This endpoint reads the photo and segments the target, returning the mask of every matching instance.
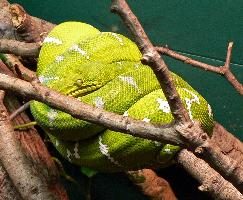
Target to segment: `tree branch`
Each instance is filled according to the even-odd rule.
[[[21,42],[16,40],[12,40],[2,39],[0,41],[0,45],[1,53],[10,53],[19,56],[37,57],[38,57],[40,49],[41,46],[37,43],[31,43]]]
[[[158,177],[154,171],[150,169],[140,169],[142,170],[133,171],[129,171],[127,172],[129,179],[133,181],[143,192],[144,194],[150,198],[150,200],[177,200],[168,182],[164,179],[160,177]]]
[[[31,162],[28,162],[28,158],[23,158],[24,154],[21,149],[20,144],[14,137],[15,134],[11,125],[10,122],[7,111],[3,104],[4,92],[0,90],[0,127],[1,131],[0,138],[0,154],[1,160],[11,179],[21,195],[23,199],[56,199],[50,191],[48,191],[47,186],[43,184],[41,179],[35,175],[35,171],[34,173]],[[29,177],[32,177],[30,182]]]
[[[198,158],[192,153],[184,149],[179,152],[177,159],[178,163],[184,167],[194,178],[198,180],[201,185],[199,188],[202,191],[210,193],[215,199],[228,200],[242,200],[243,198],[242,194],[230,183],[228,182],[222,177],[206,163],[202,160]]]
[[[160,141],[165,141],[169,143],[179,144],[183,145],[187,144],[184,139],[180,134],[180,133],[184,136],[190,137],[190,145],[200,146],[200,140],[204,146],[202,147],[206,149],[202,152],[206,154],[208,159],[212,161],[219,168],[224,171],[224,174],[236,177],[237,179],[237,175],[242,174],[242,167],[237,165],[233,165],[233,169],[237,169],[237,174],[230,172],[236,172],[236,170],[231,171],[233,160],[222,153],[220,149],[212,143],[208,142],[204,145],[203,140],[205,139],[198,137],[198,129],[195,129],[195,126],[191,127],[180,127],[171,125],[169,126],[159,126],[143,122],[98,109],[83,103],[74,98],[62,95],[36,83],[31,84],[31,83],[4,75],[0,73],[0,88],[13,91],[22,96],[37,100],[45,103],[55,108],[61,109],[77,118],[86,120],[95,123],[103,125],[112,130],[125,132],[135,136]],[[242,184],[242,176],[238,176],[238,183]]]
[[[171,57],[184,62],[193,66],[203,69],[207,71],[213,72],[224,76],[229,82],[236,90],[238,92],[242,95],[243,95],[243,84],[239,83],[239,82],[236,78],[231,71],[230,66],[231,54],[232,52],[233,42],[230,42],[228,46],[227,52],[225,65],[220,67],[215,66],[207,64],[194,60],[193,59],[175,52],[175,51],[170,50],[168,47],[155,47],[157,51],[163,54]]]
[[[19,144],[20,142],[22,151],[21,151],[16,155],[23,154],[22,159],[22,163],[26,163],[31,165],[31,169],[36,173],[34,175],[41,180],[41,184],[48,186],[48,190],[57,197],[61,200],[67,200],[67,195],[62,185],[60,184],[59,175],[54,163],[51,158],[48,151],[36,130],[33,127],[29,129],[24,131],[14,131],[14,135],[11,139],[12,142],[8,144],[10,149],[16,150],[16,147],[10,145]],[[8,112],[12,112],[18,108],[20,104],[19,103],[15,96],[11,96],[8,92],[4,99],[4,103],[8,110]],[[10,194],[15,192],[16,187],[14,187],[11,179],[3,176],[4,179],[1,185],[3,188],[0,189],[0,199],[6,196],[7,197],[4,193],[6,189]],[[31,120],[23,113],[12,119],[12,125],[18,125],[27,123]],[[0,71],[9,75],[12,76],[13,74],[4,64],[0,62]],[[31,177],[34,173],[28,173],[24,174],[25,180],[29,179],[29,184],[31,184]],[[25,167],[25,165],[18,165],[18,170],[25,172],[25,170],[21,170],[21,167]],[[9,171],[2,167],[3,175]],[[15,169],[16,168],[12,167],[10,174],[14,173]],[[12,161],[12,156],[8,158]],[[8,187],[9,184],[12,185]],[[16,198],[18,196],[16,193]],[[12,183],[7,184],[8,182]],[[39,186],[40,188],[43,186]]]
[[[22,6],[21,6],[17,4],[13,4],[11,5],[10,6],[10,13],[12,16],[12,20],[13,26],[14,26],[19,37],[23,40],[27,42],[39,42],[43,40],[43,39],[55,25],[51,23],[41,19],[34,17],[31,16],[27,13],[25,11]]]
[[[181,103],[177,92],[176,92],[171,79],[169,75],[169,71],[163,60],[158,57],[157,53],[148,38],[139,22],[136,17],[132,12],[127,4],[125,0],[112,0],[111,10],[119,15],[122,19],[132,34],[135,38],[135,41],[140,48],[143,54],[143,58],[146,62],[154,71],[166,97],[169,103],[171,109],[175,111],[178,114],[173,115],[176,121],[182,122],[177,127],[177,131],[180,132],[181,136],[185,138],[191,147],[199,147],[200,149],[204,148],[204,151],[200,151],[206,159],[212,161],[214,167],[220,170],[225,175],[232,168],[231,164],[233,160],[223,154],[218,146],[210,142],[209,137],[205,134],[197,123],[190,124],[191,120],[188,118],[188,114],[183,107]],[[234,173],[230,173],[230,176],[233,180],[238,179],[234,183],[239,182],[239,177],[236,177]],[[226,64],[230,62],[231,52],[230,49],[227,55]],[[237,185],[240,189],[243,182],[243,175],[241,178],[241,185]],[[243,172],[242,167],[236,166],[241,168],[240,171]],[[216,161],[220,157],[220,162]],[[228,66],[224,67],[227,68]]]
[[[171,112],[176,122],[191,122],[188,112],[185,109],[178,93],[176,90],[169,71],[164,61],[159,54],[155,49],[150,41],[138,20],[124,0],[112,0],[111,11],[117,14],[121,17],[123,21],[134,37],[136,43],[140,49],[143,55],[143,59],[142,62],[150,66],[154,72],[159,82],[171,109]]]
[[[36,73],[32,71],[23,65],[20,61],[15,55],[9,54],[4,54],[5,59],[3,61],[14,74],[20,78],[28,81],[32,81],[32,80],[36,79]]]
[[[4,168],[1,162],[0,163],[0,194],[0,198],[6,200],[23,200],[19,193],[14,186],[8,174]]]
[[[48,104],[48,105],[61,110],[68,113],[77,118],[86,120],[94,123],[99,124],[116,131],[127,132],[134,136],[160,141],[164,141],[169,142],[175,144],[181,144],[181,145],[185,143],[176,130],[173,126],[173,124],[169,125],[161,126],[155,125],[126,117],[113,113],[98,109],[92,106],[81,102],[75,98],[63,95],[46,87],[41,85],[36,82],[31,83],[15,78],[2,74],[0,74],[0,88],[5,90],[9,90],[15,92],[23,97],[36,100]],[[163,134],[160,134],[162,130]]]

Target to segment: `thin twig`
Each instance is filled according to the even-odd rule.
[[[228,45],[226,59],[224,67],[225,69],[229,70],[230,66],[231,57],[232,53],[233,42],[230,42]]]
[[[16,110],[12,113],[11,113],[10,117],[9,115],[10,120],[14,119],[14,118],[24,111],[29,108],[30,104],[30,100],[29,102],[27,102],[21,106]]]
[[[198,61],[191,58],[183,55],[172,50],[167,47],[155,47],[156,50],[160,53],[171,57],[175,59],[191,65],[198,68],[203,69],[207,71],[209,71],[220,74],[224,74],[223,73],[221,69],[221,68]]]
[[[219,74],[224,76],[228,81],[236,90],[238,92],[242,95],[243,95],[243,84],[239,83],[239,82],[236,78],[231,71],[230,66],[231,56],[232,52],[233,42],[230,42],[227,49],[227,52],[225,65],[220,67],[211,65],[201,62],[195,60],[191,58],[180,54],[172,50],[171,50],[167,47],[155,47],[158,52],[184,62],[193,66],[212,72]]]

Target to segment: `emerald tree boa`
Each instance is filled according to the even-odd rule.
[[[127,38],[119,34],[108,32],[101,32],[90,25],[79,22],[65,22],[55,27],[44,40],[40,53],[38,63],[37,74],[40,82],[45,85],[63,94],[74,97],[81,101],[92,105],[100,109],[103,109],[136,119],[142,120],[147,123],[163,124],[170,123],[173,119],[169,106],[157,80],[151,69],[140,61],[142,56],[139,50],[135,44]],[[180,148],[180,147],[139,138],[126,134],[109,130],[104,127],[74,118],[70,115],[50,107],[40,102],[31,101],[31,111],[36,121],[44,130],[49,136],[56,148],[66,159],[75,164],[91,168],[100,171],[107,171],[111,172],[143,168],[151,168],[164,167],[172,163],[175,154]],[[173,80],[185,107],[188,111],[191,119],[200,121],[204,130],[210,135],[213,127],[213,118],[211,108],[204,98],[186,82],[176,74],[172,73]]]

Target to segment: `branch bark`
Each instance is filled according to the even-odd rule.
[[[41,46],[37,43],[31,43],[21,42],[16,40],[12,40],[2,39],[0,41],[0,45],[1,53],[6,53],[6,54],[10,53],[19,56],[37,57],[38,57],[40,49]]]
[[[29,99],[33,99],[48,104],[48,105],[61,110],[68,113],[77,118],[86,120],[94,123],[99,124],[116,131],[120,131],[129,133],[134,136],[145,138],[153,140],[170,142],[170,143],[183,145],[185,143],[183,139],[173,126],[173,124],[163,126],[155,125],[137,120],[132,119],[128,117],[123,116],[113,113],[98,109],[92,106],[81,102],[75,98],[63,95],[46,87],[41,85],[34,81],[31,83],[15,78],[2,74],[0,74],[0,88],[5,90],[9,90],[18,94],[25,98]],[[160,134],[162,130],[164,134]]]
[[[34,86],[27,82],[22,80],[17,79],[4,75],[0,74],[0,88],[13,91],[21,95],[22,96],[41,101],[51,106],[62,110],[74,116],[75,117],[103,125],[113,130],[125,132],[128,132],[134,136],[141,137],[153,140],[161,141],[165,138],[168,143],[172,143],[170,139],[174,142],[176,141],[185,144],[181,138],[180,134],[177,133],[173,127],[166,127],[161,129],[161,127],[130,119],[122,116],[97,109],[91,106],[85,104],[79,101],[74,98],[62,95],[36,83],[34,83]],[[225,170],[224,174],[228,174],[236,176],[236,174],[231,174],[226,170],[232,169],[232,165],[231,165],[234,161],[230,158],[224,155],[218,147],[217,148],[213,147],[213,144],[207,143],[207,146],[203,146],[206,150],[209,146],[211,149],[211,151],[204,151],[210,156],[208,156],[215,165],[220,164],[219,166]],[[194,144],[198,144],[195,139],[197,135],[195,131],[194,126],[192,129],[188,128],[177,129],[181,132],[186,129],[189,133],[184,134],[191,136],[191,140]],[[242,172],[242,166],[234,165],[238,171],[238,172]],[[220,155],[220,163],[217,156]],[[234,170],[230,170],[230,172],[234,172]],[[239,177],[241,180],[242,176]],[[164,136],[162,131],[164,131]]]
[[[157,78],[159,82],[171,109],[171,112],[176,122],[180,123],[185,122],[191,122],[189,115],[183,105],[179,95],[175,88],[173,81],[167,66],[164,61],[159,54],[155,49],[146,34],[138,20],[124,0],[112,0],[111,11],[119,15],[122,19],[124,23],[127,27],[134,37],[136,43],[140,49],[143,55],[142,62],[150,66]]]
[[[17,4],[12,4],[9,9],[12,17],[12,21],[13,25],[16,30],[18,36],[23,40],[27,42],[39,42],[43,40],[43,39],[55,25],[51,23],[41,19],[31,16],[27,13],[25,11],[22,6],[21,6]]]
[[[238,92],[242,95],[243,95],[243,84],[240,83],[236,78],[231,71],[230,67],[230,63],[232,51],[233,44],[231,41],[228,45],[226,59],[225,65],[219,67],[207,64],[194,60],[193,59],[175,52],[166,47],[155,47],[157,51],[163,54],[184,62],[193,66],[203,69],[207,71],[213,72],[224,76],[228,81],[236,90]]]
[[[4,92],[0,90],[0,127],[1,131],[0,138],[0,154],[1,160],[11,179],[21,195],[23,199],[53,199],[57,198],[53,194],[48,191],[47,186],[43,184],[41,179],[34,174],[37,174],[33,171],[32,164],[27,158],[23,158],[24,154],[21,148],[20,144],[14,137],[15,134],[9,120],[8,113],[4,105],[3,104]]]
[[[222,176],[214,170],[206,163],[201,159],[197,158],[193,153],[185,149],[184,149],[179,152],[177,159],[178,163],[184,167],[194,178],[198,180],[201,185],[199,188],[199,190],[210,193],[211,194],[213,198],[217,199],[226,200],[232,199],[233,200],[242,200],[243,198],[242,194],[230,183],[225,180]]]
[[[23,200],[19,193],[14,186],[8,174],[4,168],[1,162],[0,164],[0,199],[9,200]]]
[[[158,177],[154,171],[150,169],[141,169],[143,170],[131,171],[127,172],[129,178],[142,190],[144,194],[150,198],[152,200],[177,200],[177,199],[170,186],[168,182],[164,179],[160,177]]]
[[[14,131],[14,135],[12,137],[10,136],[12,142],[8,144],[8,148],[12,149],[12,151],[16,151],[16,147],[10,145],[19,144],[21,151],[16,155],[22,155],[22,163],[29,164],[32,170],[30,173],[25,173],[26,171],[21,169],[26,165],[19,165],[11,168],[10,174],[14,173],[16,167],[21,171],[22,171],[26,181],[28,179],[29,184],[33,184],[35,188],[35,183],[33,183],[31,177],[34,174],[40,180],[41,184],[39,187],[47,187],[48,191],[50,192],[59,199],[64,200],[68,199],[65,190],[61,184],[60,185],[59,175],[54,163],[51,158],[48,151],[45,146],[36,130],[33,128],[23,131]],[[14,180],[10,179],[12,178],[8,176],[8,170],[3,167],[1,168],[2,174],[2,186],[0,194],[0,199],[3,198],[4,199],[9,197],[5,195],[6,192],[13,195],[16,193],[16,199],[19,195],[15,192],[17,188],[13,184]],[[16,98],[8,93],[4,99],[4,103],[10,113],[17,109],[20,105]],[[18,125],[27,123],[30,121],[27,116],[23,113],[17,116],[12,120],[13,125]],[[11,71],[2,63],[0,63],[0,71],[8,74],[13,75]],[[16,164],[16,161],[11,157],[7,158]],[[14,156],[11,153],[10,156]],[[13,197],[9,199],[14,199]],[[24,182],[21,184],[25,184]]]
[[[146,62],[154,71],[160,83],[164,93],[172,110],[177,113],[173,115],[176,121],[181,123],[177,126],[177,131],[180,132],[181,136],[185,138],[191,147],[197,148],[196,151],[204,154],[202,154],[206,160],[210,160],[213,165],[213,167],[219,170],[228,178],[235,181],[234,182],[236,186],[241,189],[243,182],[243,176],[237,177],[235,173],[230,173],[236,169],[238,169],[242,174],[243,168],[236,164],[232,167],[231,163],[235,163],[232,159],[228,157],[223,154],[218,146],[210,142],[210,138],[206,135],[197,123],[192,124],[191,120],[189,118],[188,114],[183,107],[180,101],[178,94],[175,90],[171,78],[170,80],[169,71],[163,60],[159,58],[155,49],[149,40],[138,20],[131,10],[127,4],[125,0],[112,0],[111,10],[120,16],[127,27],[135,38],[135,41],[143,54],[143,58]],[[231,56],[232,44],[230,44],[227,52],[227,56],[226,60],[225,69],[229,69],[230,58]],[[240,185],[236,184],[240,182]],[[167,90],[171,90],[168,92]]]

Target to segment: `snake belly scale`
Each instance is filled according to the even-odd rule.
[[[79,22],[64,22],[54,28],[44,40],[40,53],[38,62],[37,75],[41,83],[63,94],[75,97],[81,101],[102,109],[144,121],[148,123],[164,124],[169,123],[173,120],[168,103],[152,70],[147,66],[142,64],[140,60],[142,56],[136,45],[131,41],[120,34],[108,32],[101,32],[90,25]],[[126,134],[109,130],[102,126],[74,118],[68,114],[52,108],[40,102],[31,101],[31,111],[35,119],[48,135],[56,148],[66,159],[75,164],[91,168],[95,170],[111,172],[142,168],[147,167],[153,168],[166,166],[173,162],[173,157],[180,147],[139,138]],[[186,82],[176,74],[172,73],[176,88],[192,120],[196,120],[200,121],[203,129],[210,134],[214,125],[212,111],[205,99]]]

